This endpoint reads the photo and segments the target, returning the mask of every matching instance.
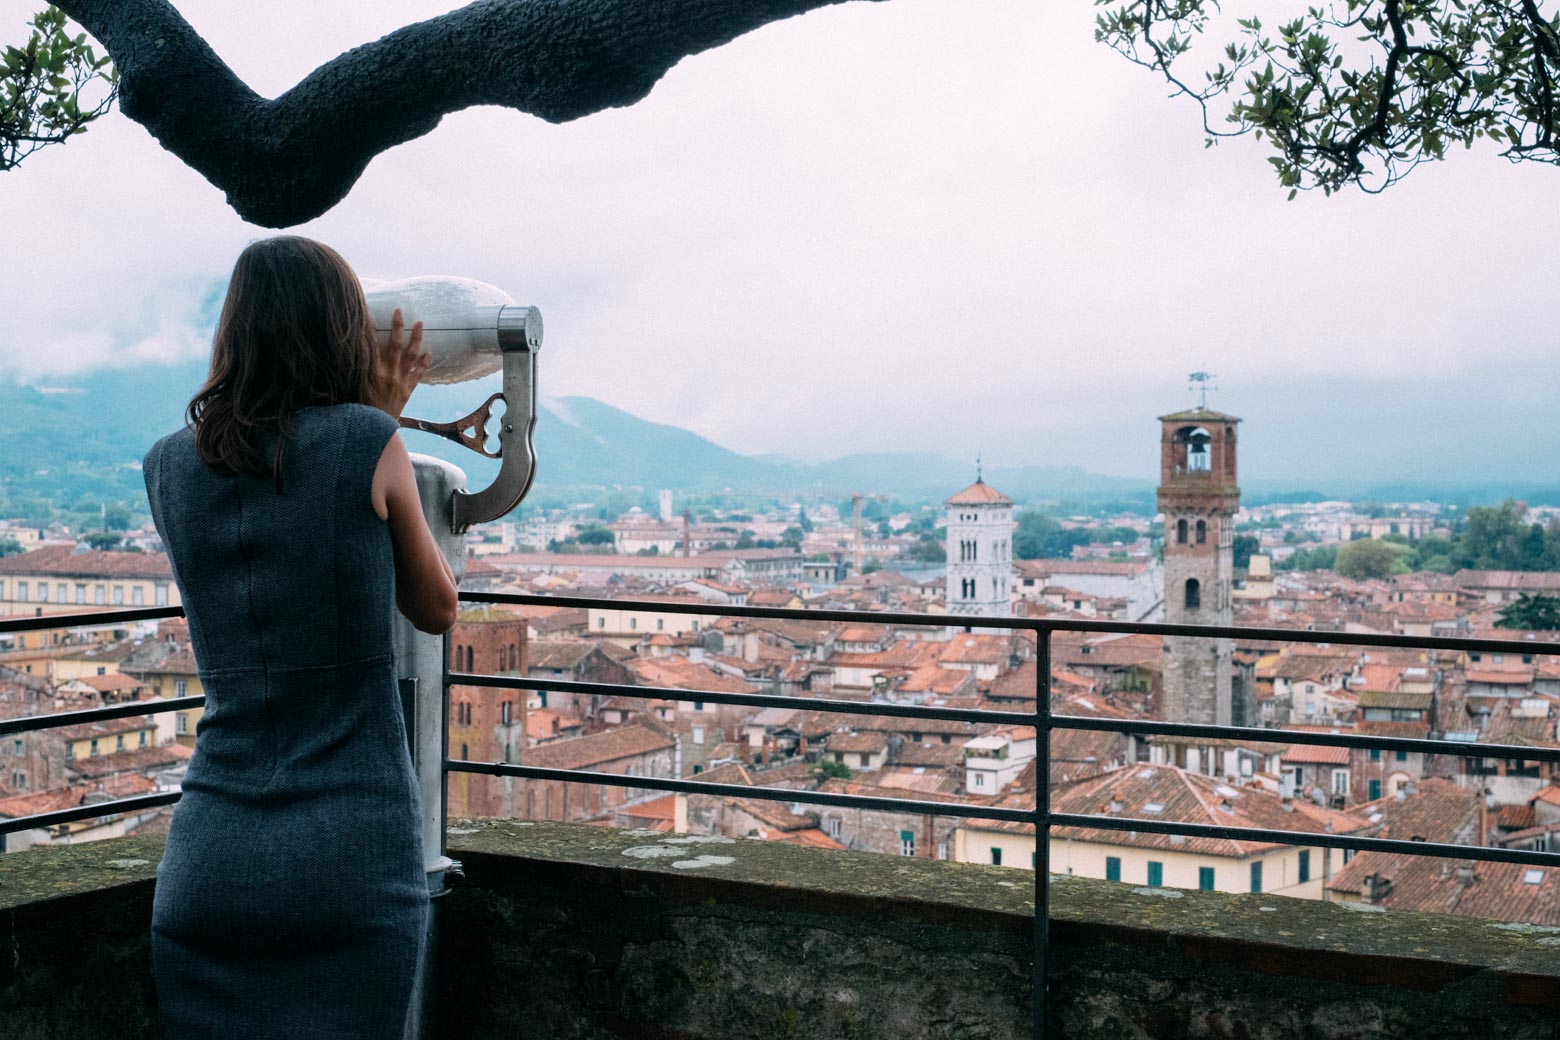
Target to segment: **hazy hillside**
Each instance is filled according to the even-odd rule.
[[[594,488],[773,495],[787,497],[808,493],[838,499],[854,491],[890,495],[909,501],[937,502],[973,480],[974,464],[925,451],[854,454],[819,464],[800,463],[778,454],[744,456],[679,427],[651,422],[589,397],[566,397],[544,404],[534,436],[540,464],[533,496],[555,499]],[[205,376],[206,362],[198,361],[99,371],[41,389],[0,380],[0,476],[5,498],[14,502],[41,494],[64,506],[80,498],[126,499],[144,510],[144,491],[137,465],[149,444],[182,423],[184,406]],[[1150,482],[1095,474],[1074,466],[988,467],[985,479],[1022,503],[1055,500],[1128,503],[1151,510],[1154,493]],[[1483,502],[1520,494],[1535,504],[1560,500],[1555,489],[1487,487],[1470,482],[1436,487],[1392,483],[1389,476],[1375,487],[1359,482],[1314,484],[1306,497],[1398,498],[1435,497],[1449,501]],[[455,419],[500,387],[496,376],[472,385],[419,388],[408,411],[436,421]],[[411,450],[442,457],[464,468],[474,489],[490,482],[498,464],[429,434],[407,433]],[[1250,501],[1281,499],[1297,489],[1249,474],[1243,482]]]

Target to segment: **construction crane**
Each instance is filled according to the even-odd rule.
[[[888,496],[879,494],[875,495],[870,495],[858,492],[851,493],[853,525],[853,554],[854,574],[861,575],[863,565],[862,506],[863,501],[869,499],[876,501],[888,501]]]

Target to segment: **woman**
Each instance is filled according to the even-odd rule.
[[[423,955],[429,906],[421,840],[421,807],[401,711],[390,641],[395,607],[422,631],[439,634],[454,624],[456,583],[422,515],[410,458],[397,432],[399,414],[431,358],[422,350],[420,321],[407,339],[397,310],[387,350],[378,350],[359,281],[336,251],[305,238],[282,236],[250,243],[236,261],[214,340],[209,378],[187,407],[187,426],[158,440],[143,459],[150,506],[182,597],[207,704],[157,874],[152,923],[152,958],[157,1000],[167,1040],[220,1037],[400,1039]]]

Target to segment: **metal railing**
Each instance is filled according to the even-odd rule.
[[[1535,654],[1532,641],[1324,632],[1270,628],[1105,621],[1073,618],[1027,618],[750,607],[708,603],[677,603],[467,591],[459,594],[463,602],[665,613],[748,619],[992,629],[1033,633],[1035,640],[1035,707],[1032,712],[958,708],[523,677],[449,670],[449,632],[444,635],[443,719],[444,773],[461,772],[942,816],[1033,824],[1036,834],[1034,881],[1033,1036],[1044,1037],[1050,908],[1048,842],[1037,839],[1057,827],[1074,827],[1546,866],[1560,868],[1560,853],[1325,833],[1170,822],[1142,818],[1053,812],[1049,801],[1050,734],[1056,730],[1089,730],[1127,735],[1242,740],[1560,763],[1560,748],[1412,738],[1364,736],[1330,732],[1056,715],[1050,711],[1051,637],[1056,632],[1130,634],[1391,648],[1462,653]],[[759,708],[795,708],[845,714],[1003,725],[1033,725],[1036,731],[1036,796],[1030,809],[937,800],[867,796],[574,769],[561,769],[448,757],[449,689],[455,685],[663,700],[696,701]],[[125,716],[150,714],[204,705],[203,694],[179,698],[133,701],[107,707],[0,721],[0,736]],[[162,792],[0,821],[0,834],[174,803],[180,792]],[[50,616],[0,621],[0,634],[183,616],[181,607],[165,607]]]

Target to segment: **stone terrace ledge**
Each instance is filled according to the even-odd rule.
[[[466,879],[444,900],[440,955],[441,1001],[448,1040],[526,1036],[562,1040],[736,1040],[778,1038],[1028,1038],[1031,878],[1024,870],[812,849],[762,842],[518,821],[450,820],[450,851],[465,864]],[[1560,1037],[1560,930],[1431,915],[1365,910],[1272,896],[1182,892],[1059,876],[1053,883],[1051,1040],[1256,1040],[1374,1038],[1523,1040]],[[161,836],[136,836],[0,855],[0,1039],[157,1038],[147,933]]]

